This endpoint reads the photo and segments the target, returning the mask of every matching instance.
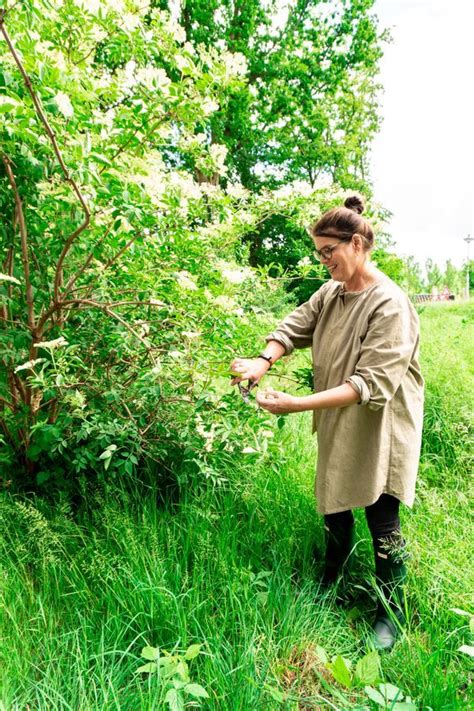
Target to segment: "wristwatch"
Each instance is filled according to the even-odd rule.
[[[273,363],[273,360],[271,356],[264,354],[266,353],[262,353],[258,355],[257,358],[261,358],[265,360],[269,363],[270,367],[269,369],[270,369]]]

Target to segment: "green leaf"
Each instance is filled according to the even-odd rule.
[[[267,686],[266,685],[265,690],[272,698],[274,700],[278,703],[284,703],[287,697],[287,695],[282,692],[278,689],[274,687]]]
[[[159,648],[154,648],[150,646],[146,646],[142,649],[141,656],[144,658],[151,661],[157,660],[160,656],[160,652]]]
[[[385,699],[381,693],[374,688],[370,686],[365,686],[364,690],[367,696],[375,703],[379,706],[385,708],[386,704]]]
[[[474,657],[474,646],[467,645],[463,645],[458,648],[458,652],[459,651],[470,656],[470,657]]]
[[[0,95],[0,114],[6,113],[16,108],[20,104],[17,100],[13,98],[8,96]]]
[[[339,654],[333,661],[327,665],[327,667],[333,675],[336,681],[347,688],[351,688],[352,684],[350,669],[350,663],[346,660]]]
[[[474,618],[474,615],[462,609],[454,607],[455,608],[449,608],[449,612],[450,611],[458,615]],[[1,274],[0,277],[1,279]]]
[[[380,691],[384,696],[387,701],[393,701],[397,698],[403,698],[403,694],[401,690],[397,687],[389,683],[381,683],[378,687]]]
[[[316,654],[319,660],[325,665],[327,665],[329,660],[326,652],[324,648],[318,645],[317,644],[315,651]]]
[[[21,282],[16,278],[10,275],[0,273],[0,282],[3,281],[11,283],[17,285],[21,285]]]
[[[191,683],[186,685],[184,689],[185,693],[195,698],[209,698],[208,692],[200,685],[195,683]]]
[[[170,688],[167,693],[165,697],[165,702],[168,703],[169,707],[171,711],[184,711],[184,700],[181,692],[174,688]]]
[[[283,416],[279,416],[277,419],[277,426],[280,431],[284,426],[285,424],[285,417]]]
[[[190,646],[189,646],[185,653],[184,658],[184,659],[188,661],[193,659],[199,655],[201,650],[202,645],[198,644],[194,644]]]
[[[380,660],[377,651],[372,651],[359,660],[356,665],[355,673],[359,681],[363,684],[374,684],[379,677],[379,670]]]
[[[37,473],[36,477],[36,481],[39,486],[49,480],[52,475],[52,472],[48,471],[41,471]]]
[[[109,167],[113,166],[112,162],[105,156],[94,152],[90,152],[90,157],[94,159],[97,162],[101,164],[105,165]]]
[[[417,711],[417,705],[411,702],[395,702],[394,704],[390,706],[390,711]]]
[[[347,613],[346,618],[348,622],[356,620],[360,618],[362,614],[361,610],[356,607],[352,607]]]
[[[146,664],[139,667],[136,671],[137,675],[139,673],[156,673],[158,669],[158,665],[154,662],[150,662]]]
[[[176,666],[175,673],[177,675],[183,680],[187,682],[189,681],[188,664],[187,666],[186,662],[181,659],[180,659],[177,664]]]

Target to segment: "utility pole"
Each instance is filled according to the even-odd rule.
[[[470,289],[470,270],[469,268],[470,258],[469,254],[470,250],[470,243],[474,241],[474,238],[468,234],[464,240],[467,244],[467,253],[466,276],[466,299],[469,299]]]

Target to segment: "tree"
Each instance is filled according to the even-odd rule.
[[[451,260],[447,260],[443,277],[443,283],[449,289],[452,294],[461,295],[465,286],[465,276],[462,269],[458,269],[452,264]]]
[[[297,0],[290,4],[287,17],[281,1],[214,1],[210,2],[183,2],[179,16],[188,40],[196,46],[202,43],[211,50],[216,46],[245,56],[249,70],[249,82],[232,94],[211,120],[212,139],[227,145],[231,172],[247,187],[280,185],[296,179],[308,181],[312,186],[324,175],[345,188],[367,188],[367,155],[371,140],[378,128],[377,103],[378,86],[375,79],[386,33],[379,32],[376,18],[370,13],[374,0],[349,0],[332,7],[315,0]]]
[[[437,289],[441,289],[443,286],[443,274],[438,266],[431,258],[425,261],[425,266],[427,278],[427,288],[430,292],[433,288]]]

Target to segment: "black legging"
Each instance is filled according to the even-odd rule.
[[[397,534],[400,530],[400,526],[399,509],[400,501],[396,498],[388,494],[382,494],[378,500],[373,504],[365,508],[366,519],[374,544],[381,539],[387,538]],[[329,530],[334,532],[351,528],[354,524],[354,518],[352,510],[348,510],[340,512],[324,515],[325,524]]]

